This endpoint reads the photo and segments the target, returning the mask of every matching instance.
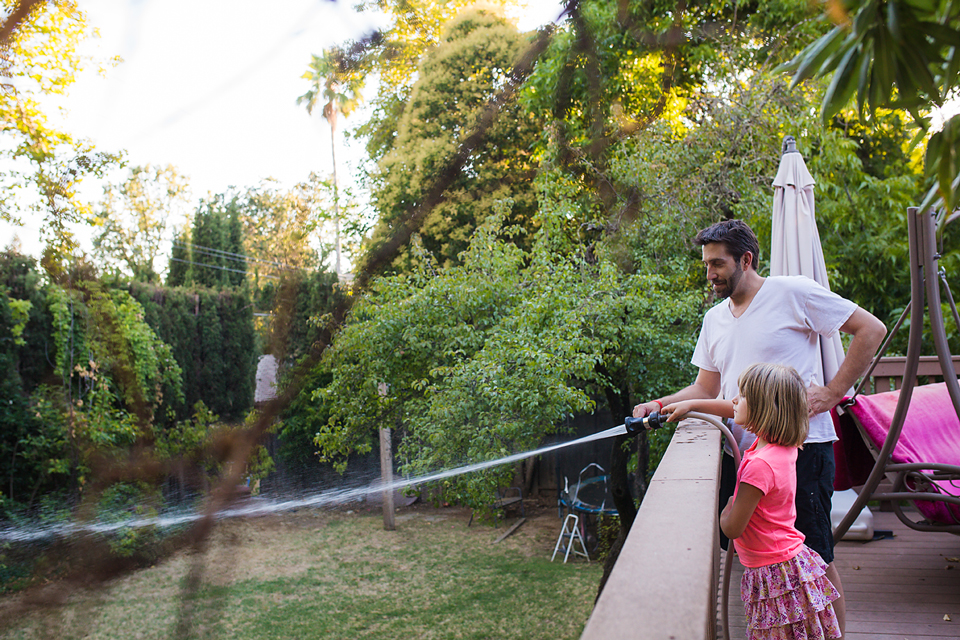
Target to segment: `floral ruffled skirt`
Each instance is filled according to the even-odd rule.
[[[799,553],[791,560],[767,566],[745,569],[741,584],[741,595],[745,608],[748,640],[817,640],[840,637],[839,625],[832,603],[841,595],[825,575],[827,566],[818,554],[804,545]]]

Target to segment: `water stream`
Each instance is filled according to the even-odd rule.
[[[564,448],[625,434],[624,424],[571,441],[559,443],[493,460],[471,464],[410,478],[398,479],[391,483],[373,482],[365,486],[324,490],[297,499],[277,500],[258,498],[218,512],[215,517],[223,518],[260,516],[307,507],[327,507],[358,500],[370,495],[428,483],[460,475],[511,463]],[[132,518],[115,522],[79,522],[23,527],[0,528],[0,542],[26,543],[59,537],[75,536],[79,534],[104,534],[127,528],[137,528],[155,526],[163,528],[189,524],[206,516],[202,512],[191,511],[151,517]]]

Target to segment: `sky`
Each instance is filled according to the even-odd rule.
[[[119,55],[123,61],[101,75],[91,72],[82,74],[62,104],[67,116],[53,119],[75,137],[91,139],[101,151],[125,151],[129,165],[171,164],[190,179],[193,200],[232,187],[252,187],[271,177],[287,187],[306,179],[311,171],[328,176],[332,171],[329,126],[316,108],[312,117],[295,100],[310,88],[303,76],[313,54],[320,54],[323,48],[365,35],[381,23],[377,14],[355,12],[353,0],[286,0],[274,3],[245,0],[80,0],[79,4],[101,37],[86,44],[84,51],[104,61]],[[561,0],[531,0],[518,25],[525,31],[555,20],[561,11]],[[16,233],[26,253],[39,254],[39,223],[28,220],[23,228],[0,224],[0,248],[8,245]],[[361,143],[338,140],[338,175],[349,183],[362,155]],[[358,111],[340,127],[351,128],[363,114]],[[87,185],[93,199],[99,196],[101,185]]]

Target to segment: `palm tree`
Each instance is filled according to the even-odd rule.
[[[302,77],[311,82],[311,89],[297,99],[297,104],[306,104],[307,112],[312,115],[313,110],[321,99],[326,101],[323,106],[322,115],[329,122],[331,129],[331,151],[333,163],[334,213],[336,241],[336,264],[335,269],[338,277],[341,273],[341,246],[338,185],[335,141],[337,114],[347,117],[352,113],[362,99],[360,92],[362,81],[356,74],[349,74],[344,53],[338,46],[324,50],[321,56],[313,55],[308,69]]]

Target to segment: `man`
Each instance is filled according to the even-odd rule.
[[[700,369],[694,383],[674,394],[636,406],[632,414],[639,418],[661,409],[664,405],[684,400],[722,398],[731,400],[738,395],[737,380],[742,370],[757,361],[792,365],[809,384],[810,433],[797,461],[797,527],[806,537],[805,543],[820,554],[828,566],[827,575],[842,595],[834,604],[842,632],[845,627],[845,608],[842,585],[834,563],[830,515],[834,470],[832,441],[837,440],[829,413],[865,371],[886,332],[885,326],[871,314],[803,276],[761,277],[758,272],[759,243],[751,228],[740,220],[721,221],[699,232],[694,242],[701,247],[707,278],[721,302],[706,313],[692,361]],[[830,337],[838,330],[854,335],[846,356],[835,377],[825,383],[822,377],[818,336]],[[722,507],[733,493],[736,472],[730,455],[724,455],[720,502]],[[753,442],[753,435],[736,427],[735,434],[743,451]]]

